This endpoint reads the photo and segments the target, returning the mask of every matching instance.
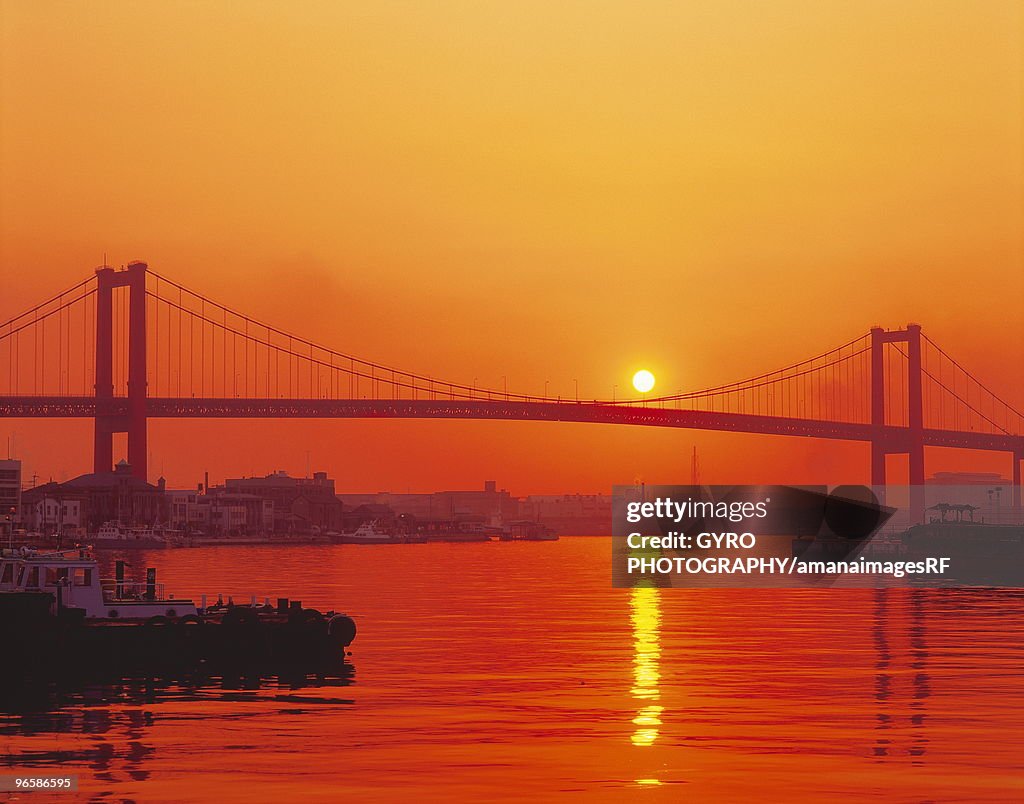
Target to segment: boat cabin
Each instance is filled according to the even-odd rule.
[[[174,619],[198,613],[193,601],[165,596],[162,584],[157,584],[155,569],[148,569],[146,582],[125,581],[122,562],[118,562],[115,579],[101,579],[98,563],[87,548],[43,553],[24,548],[16,550],[3,550],[0,556],[0,594],[15,592],[41,592],[52,594],[54,610],[61,608],[84,609],[86,619],[101,619],[148,620],[154,617]]]

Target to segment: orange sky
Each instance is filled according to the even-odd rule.
[[[608,396],[642,365],[655,370],[661,391],[701,387],[761,372],[849,340],[877,323],[892,327],[913,321],[1009,400],[1024,407],[1024,133],[1024,16],[1016,2],[560,3],[178,3],[55,4],[0,0],[0,321],[87,275],[106,255],[114,265],[145,258],[155,270],[259,317],[355,354],[455,380],[531,392],[571,393],[578,378],[582,397]],[[349,489],[472,487],[488,476],[516,492],[606,490],[613,482],[689,480],[689,447],[700,446],[707,481],[866,480],[866,447],[774,438],[539,423],[378,422],[152,423],[152,470],[178,485],[240,472],[305,471],[307,452]],[[91,443],[86,423],[7,422],[29,473],[66,477],[90,467]],[[929,454],[929,471],[966,465],[938,452]],[[998,456],[970,466],[1009,471]]]

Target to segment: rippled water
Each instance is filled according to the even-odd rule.
[[[131,686],[66,693],[53,706],[0,716],[0,745],[10,768],[78,771],[83,799],[155,801],[249,801],[544,800],[570,794],[586,799],[707,800],[882,798],[898,801],[1023,800],[1024,596],[1016,592],[611,589],[609,540],[569,537],[558,542],[285,548],[257,547],[163,551],[131,559],[138,573],[150,562],[177,595],[288,596],[320,608],[336,607],[357,617],[360,631],[352,650],[352,682],[289,687],[273,681],[251,690]]]

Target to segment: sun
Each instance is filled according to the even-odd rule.
[[[632,380],[634,388],[641,393],[646,393],[652,390],[655,384],[655,376],[648,370],[644,369],[635,373]]]

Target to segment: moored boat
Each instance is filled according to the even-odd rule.
[[[117,522],[112,521],[103,524],[95,533],[90,535],[87,540],[92,547],[99,549],[128,550],[143,549],[147,550],[158,549],[164,549],[172,545],[170,540],[150,527],[124,526]]]
[[[531,520],[520,520],[508,523],[501,533],[499,538],[503,541],[556,541],[560,538],[555,532],[545,525]]]
[[[399,537],[379,527],[377,522],[367,522],[360,525],[355,531],[330,534],[333,543],[346,544],[396,544],[402,541]]]
[[[491,541],[491,535],[485,532],[476,530],[472,530],[464,532],[454,532],[430,534],[427,541],[434,542],[470,543],[473,542],[487,542]]]

